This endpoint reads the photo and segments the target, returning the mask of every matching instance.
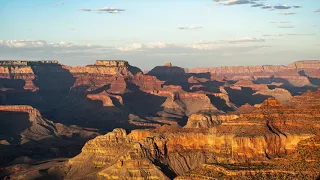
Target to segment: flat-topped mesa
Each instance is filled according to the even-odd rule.
[[[153,69],[148,72],[148,75],[156,76],[161,80],[171,77],[178,77],[185,76],[186,74],[184,69],[180,67],[176,66],[174,66],[170,63],[166,63],[162,66],[157,66],[153,68]]]
[[[96,60],[95,65],[101,65],[111,67],[126,67],[130,66],[128,62],[123,60]]]
[[[19,66],[23,65],[21,66],[27,66],[28,62],[29,61],[0,61],[0,66],[12,66],[21,65]]]
[[[71,73],[75,75],[78,74],[87,74],[105,75],[121,75],[125,77],[129,77],[140,72],[142,73],[142,71],[138,68],[130,65],[127,61],[119,60],[96,60],[95,64],[92,65],[88,65],[84,67],[72,67],[66,66],[66,67]]]
[[[297,61],[290,64],[289,65],[289,66],[293,66],[298,69],[320,69],[320,60],[303,60],[301,61]]]
[[[48,65],[53,64],[59,64],[59,62],[55,60],[49,60],[33,61],[28,61],[20,60],[22,61],[18,60],[17,61],[13,60],[9,60],[7,61],[0,61],[0,66],[24,66],[33,65],[48,64]]]
[[[0,106],[0,112],[22,112],[27,113],[31,116],[41,116],[41,113],[36,109],[31,106],[25,105],[6,105],[4,106]]]

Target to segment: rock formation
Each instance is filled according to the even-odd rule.
[[[49,154],[55,157],[72,157],[53,154],[76,152],[84,141],[98,135],[95,131],[53,122],[45,119],[52,116],[56,121],[62,119],[68,125],[78,123],[85,127],[98,127],[102,130],[112,131],[103,136],[99,136],[87,142],[79,155],[64,162],[51,161],[32,166],[15,165],[4,169],[4,175],[14,179],[31,177],[38,178],[92,179],[219,179],[246,179],[281,178],[314,179],[319,176],[318,142],[320,133],[320,91],[308,91],[301,95],[293,97],[285,88],[291,86],[302,92],[308,89],[315,90],[309,82],[316,82],[318,65],[317,61],[307,62],[298,62],[285,66],[224,67],[205,70],[185,70],[168,63],[153,69],[146,75],[136,68],[131,66],[125,61],[103,61],[97,60],[95,64],[83,67],[64,66],[54,61],[30,62],[25,61],[0,63],[1,87],[0,96],[1,104],[30,104],[22,106],[0,106],[1,121],[0,146],[6,149],[0,153],[11,159],[5,162],[36,162],[34,154],[27,154],[31,151],[42,154]],[[137,128],[146,127],[151,129],[132,130]],[[14,145],[19,145],[22,149],[17,149]],[[20,122],[13,126],[16,121]]]
[[[285,105],[273,98],[269,98],[261,104],[255,106],[245,105],[235,112],[227,113],[213,113],[201,112],[191,115],[187,124],[184,128],[165,126],[152,130],[134,130],[128,135],[124,129],[117,129],[103,136],[98,137],[86,143],[79,155],[60,165],[49,169],[49,173],[61,175],[68,179],[80,178],[85,179],[179,179],[210,179],[214,178],[253,179],[282,178],[305,179],[313,179],[319,176],[320,159],[319,152],[320,116],[317,106],[303,106],[299,107]],[[319,99],[320,91],[315,93],[315,99]],[[306,104],[311,100],[305,99]],[[301,96],[308,96],[307,93]],[[299,102],[303,104],[303,99]]]
[[[69,152],[63,152],[69,148],[76,152],[79,147],[87,140],[95,137],[100,134],[95,131],[86,130],[86,129],[74,126],[69,126],[69,127],[59,123],[54,123],[42,117],[40,112],[36,109],[30,106],[16,105],[13,106],[10,105],[6,106],[0,106],[0,140],[2,145],[6,145],[6,147],[0,149],[0,165],[3,165],[24,154],[46,158],[61,153],[71,153]],[[29,152],[35,151],[35,154]],[[73,141],[71,143],[67,141]]]
[[[232,80],[250,80],[258,82],[265,82],[269,83],[274,82],[281,82],[287,85],[298,86],[298,87],[305,86],[310,86],[311,84],[308,78],[309,77],[313,78],[318,76],[319,67],[320,61],[299,61],[291,64],[287,66],[245,66],[223,67],[205,68],[201,68],[187,69],[186,72],[191,73],[202,73],[209,72],[217,77],[221,77]],[[300,73],[302,70],[305,74]]]
[[[276,88],[272,90],[268,89],[258,91],[252,95],[257,95],[257,94],[269,96],[273,97],[279,101],[281,102],[285,102],[289,101],[292,97],[291,93],[287,90],[282,88]]]

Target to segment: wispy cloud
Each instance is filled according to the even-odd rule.
[[[289,9],[292,7],[288,5],[276,5],[272,7],[275,9]]]
[[[297,5],[279,4],[276,5],[268,4],[263,3],[268,1],[266,0],[212,0],[216,3],[214,4],[227,6],[236,5],[247,4],[251,4],[251,7],[257,7],[262,9],[277,10],[296,8],[300,8],[303,6]]]
[[[278,26],[278,28],[294,28],[294,26]]]
[[[178,29],[183,30],[192,30],[197,29],[201,29],[204,27],[198,26],[181,26],[179,27],[178,28]]]
[[[221,40],[211,41],[203,40],[192,43],[187,44],[183,44],[167,43],[160,42],[145,44],[136,43],[123,46],[117,49],[123,52],[129,52],[134,51],[138,52],[143,51],[147,51],[151,49],[172,49],[181,50],[183,49],[187,51],[190,50],[196,50],[207,51],[219,49],[224,48],[235,48],[239,47],[258,46],[256,45],[251,45],[251,43],[265,42],[265,39],[252,37],[246,37],[242,38],[231,39]]]
[[[313,11],[314,12],[320,12],[320,8]]]
[[[106,7],[105,8],[101,8],[97,10],[101,12],[114,13],[119,13],[125,11],[124,9],[119,9]]]
[[[232,5],[244,4],[248,4],[251,2],[248,0],[212,0],[217,4],[223,5],[227,6]]]
[[[291,7],[295,8],[301,8],[303,6],[295,5]]]
[[[66,4],[63,2],[59,2],[61,3],[57,3],[53,6],[60,6]]]
[[[271,21],[270,23],[274,24],[277,23],[283,24],[290,23],[290,21],[284,20],[278,22],[276,21]]]
[[[105,7],[103,8],[96,9],[86,8],[82,8],[78,10],[83,11],[88,11],[86,12],[94,11],[100,13],[118,13],[126,11],[125,9],[109,8],[111,7]]]
[[[289,36],[313,36],[317,34],[313,34],[301,33],[290,33],[292,34],[289,33],[287,34],[263,34],[260,36],[267,37],[274,37]]]
[[[283,15],[293,15],[297,13],[295,12],[281,12],[278,14]]]
[[[245,37],[241,38],[228,39],[224,40],[210,41],[200,41],[196,43],[203,44],[210,44],[227,43],[242,43],[259,42],[265,42],[265,39],[253,37]]]
[[[100,48],[104,46],[100,46],[88,44],[77,44],[65,42],[49,42],[42,40],[0,40],[0,47],[17,48],[44,48],[48,47],[55,48],[93,48]]]
[[[92,11],[92,9],[88,8],[82,8],[79,10],[84,11]]]

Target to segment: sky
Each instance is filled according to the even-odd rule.
[[[61,63],[74,66],[92,64],[98,59],[116,59],[127,60],[131,64],[147,70],[170,61],[174,65],[190,68],[197,67],[209,67],[220,66],[286,64],[299,60],[320,59],[320,0],[0,0],[0,60],[59,60]]]

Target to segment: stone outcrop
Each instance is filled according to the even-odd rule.
[[[185,74],[185,70],[182,68],[175,66],[171,66],[173,65],[168,66],[168,64],[163,65],[165,66],[157,66],[148,72],[148,76],[149,75],[155,76],[159,78],[160,76],[160,79],[163,78],[169,77],[178,76],[179,79],[179,76],[184,76]]]
[[[236,87],[245,87],[253,89],[251,90],[260,91],[267,90],[269,89],[267,85],[260,84],[256,84],[249,80],[241,80],[237,81],[234,85]]]
[[[123,104],[123,100],[121,96],[113,95],[110,94],[104,91],[103,92],[96,94],[88,94],[87,97],[88,98],[92,100],[98,100],[102,102],[103,106],[108,107],[110,107],[115,106],[113,101],[117,100],[119,102],[117,103]]]
[[[282,88],[276,88],[272,90],[268,89],[258,91],[252,95],[257,95],[257,94],[269,96],[273,97],[279,101],[284,103],[285,102],[289,101],[292,97],[291,93],[287,90]]]
[[[205,68],[201,68],[187,69],[186,72],[191,73],[202,73],[209,72],[217,77],[222,77],[231,80],[250,80],[258,82],[265,82],[269,83],[274,82],[281,82],[287,85],[298,86],[298,87],[305,86],[310,86],[311,84],[307,76],[312,77],[318,77],[317,73],[318,75],[320,61],[298,61],[286,66],[237,66]],[[306,75],[299,73],[302,71],[304,71]]]
[[[185,128],[211,128],[219,125],[223,123],[224,122],[233,120],[239,118],[239,116],[237,115],[216,114],[209,113],[200,113],[196,114],[193,114],[189,117],[187,125],[186,124]]]
[[[184,175],[175,178],[175,180],[187,180],[210,179],[277,179],[318,179],[320,175],[320,156],[319,152],[320,148],[320,139],[318,135],[314,137],[310,138],[300,141],[292,154],[284,158],[275,159],[261,163],[248,163],[233,165],[235,164],[204,164]]]
[[[163,126],[153,130],[135,130],[128,134],[122,129],[116,129],[112,132],[89,141],[82,150],[81,154],[54,170],[63,173],[66,178],[121,179],[172,179],[176,177],[180,179],[201,179],[223,177],[236,177],[240,179],[246,176],[253,177],[276,177],[283,175],[295,177],[318,177],[319,153],[313,150],[318,147],[318,138],[312,138],[320,135],[320,115],[317,107],[311,106],[304,107],[286,106],[271,97],[255,108],[246,104],[235,113],[219,114],[198,113],[190,116],[188,124],[183,128]],[[303,169],[304,165],[308,165],[309,169]],[[299,168],[293,167],[296,162]],[[295,173],[299,169],[299,174]],[[286,159],[281,161],[279,158]]]
[[[143,73],[139,68],[131,66],[127,61],[97,60],[94,65],[88,65],[84,67],[75,67],[65,66],[65,68],[69,70],[76,79],[76,81],[72,88],[84,86],[90,87],[90,90],[95,90],[104,86],[109,85],[113,86],[111,92],[119,93],[123,93],[125,89],[126,83],[125,85],[124,79],[129,78],[133,76],[138,73]]]
[[[164,107],[164,111],[167,113],[173,114],[182,115],[186,114],[188,116],[199,111],[204,110],[211,111],[215,111],[218,109],[217,108],[213,106],[209,98],[206,94],[198,93],[173,93],[171,96],[167,97],[166,101],[162,104],[162,107]]]
[[[68,126],[50,121],[42,117],[41,113],[36,109],[30,106],[22,105],[9,105],[5,106],[0,106],[0,166],[6,165],[9,163],[13,164],[18,163],[27,163],[20,157],[26,157],[27,159],[31,157],[47,159],[47,158],[60,157],[68,157],[76,155],[79,151],[81,147],[86,141],[95,137],[100,134],[95,130],[90,130],[74,126]]]
[[[62,136],[66,136],[71,137],[75,134],[79,134],[82,138],[87,139],[91,138],[97,135],[97,133],[86,131],[76,127],[68,127],[58,123],[53,123],[53,122],[43,118],[40,112],[36,109],[30,106],[21,105],[9,105],[7,106],[0,106],[0,115],[1,117],[0,124],[2,124],[3,131],[10,133],[12,137],[11,138],[16,136],[20,136],[19,139],[6,139],[9,141],[14,140],[13,143],[24,144],[31,141],[38,141],[42,139],[56,138]],[[20,113],[21,114],[26,116],[21,117]],[[19,118],[15,118],[15,116],[20,116]],[[8,127],[10,129],[4,129]],[[21,120],[21,122],[18,121]]]
[[[4,63],[0,64],[0,78],[3,79],[23,80],[24,82],[23,89],[27,90],[36,91],[38,88],[34,85],[33,81],[35,78],[32,68],[24,64],[27,64],[25,63],[20,63],[14,62],[16,63],[10,63],[6,64]],[[17,87],[16,84],[11,84],[13,85],[8,85],[10,86],[6,88],[16,88],[18,89],[22,87]],[[6,86],[5,82],[4,85],[5,86]]]
[[[319,176],[319,150],[320,120],[319,105],[311,105],[320,99],[319,92],[308,92],[304,94],[305,98],[299,98],[291,104],[283,104],[273,98],[269,98],[262,103],[255,106],[245,105],[234,112],[226,113],[205,111],[192,114],[189,119],[187,125],[183,128],[166,126],[162,126],[155,129],[135,130],[128,134],[124,129],[117,129],[103,136],[99,136],[87,142],[79,155],[62,164],[51,168],[47,171],[49,175],[59,174],[67,179],[155,179],[212,179],[216,178],[224,179],[228,178],[243,179],[287,178],[306,179],[314,178]],[[188,95],[184,96],[180,95],[179,99],[190,98]],[[295,106],[294,102],[304,104],[304,106]]]
[[[145,91],[143,92],[153,93],[153,94],[158,92],[158,90],[162,89],[162,87],[165,82],[166,81],[162,81],[156,78],[155,76],[145,75],[141,73],[138,73],[131,78],[133,79],[130,79],[130,82],[136,85],[141,89],[139,90]]]
[[[320,98],[319,100],[320,94],[320,87],[318,90],[314,92],[310,91],[310,90],[303,94],[299,96],[295,96],[289,100],[288,104],[293,106],[302,107],[315,107],[320,106]]]

